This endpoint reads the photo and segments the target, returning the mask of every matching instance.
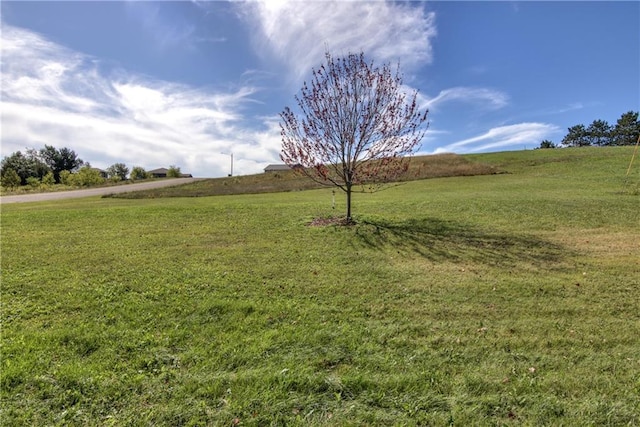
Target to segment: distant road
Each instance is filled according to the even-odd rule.
[[[181,185],[193,182],[205,178],[173,178],[135,184],[130,184],[114,186],[66,191],[7,196],[0,196],[0,204],[33,202],[59,200],[65,199],[86,197],[128,192],[158,188]]]

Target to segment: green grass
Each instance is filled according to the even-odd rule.
[[[345,201],[338,197],[337,214],[331,208],[331,189],[268,194],[134,200],[93,198],[2,206],[2,344],[1,381],[2,425],[588,425],[640,425],[640,198],[625,186],[625,174],[633,150],[628,148],[544,150],[468,156],[472,160],[497,167],[506,174],[413,181],[375,194],[354,196],[355,227],[309,227],[311,219],[342,214]],[[638,166],[626,181],[639,182]]]

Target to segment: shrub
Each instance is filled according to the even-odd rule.
[[[31,176],[29,177],[27,177],[26,181],[29,186],[35,189],[36,187],[37,189],[40,185],[40,181],[38,178]]]
[[[20,186],[21,182],[20,177],[14,169],[7,169],[4,173],[1,178],[3,186],[10,188],[14,188]]]
[[[178,178],[182,176],[180,168],[174,165],[171,165],[168,170],[167,175],[167,177],[172,178]]]
[[[55,183],[55,178],[53,172],[49,171],[42,179],[42,185],[47,186],[53,186]]]
[[[104,183],[105,179],[101,176],[99,171],[88,166],[85,166],[76,173],[71,175],[73,185],[80,186],[89,186],[98,185]]]
[[[67,170],[64,170],[60,172],[60,182],[64,185],[70,186],[74,185],[73,182],[73,177],[71,172]]]
[[[140,180],[149,178],[149,175],[144,168],[137,166],[136,166],[132,168],[130,175],[130,179],[133,180]]]

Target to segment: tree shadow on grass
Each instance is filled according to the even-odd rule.
[[[548,270],[566,267],[567,258],[573,255],[570,250],[558,244],[525,234],[519,235],[479,229],[468,224],[431,218],[420,218],[402,221],[370,220],[362,220],[354,227],[356,236],[361,243],[371,248],[385,248],[392,247],[401,253],[414,253],[434,262],[440,262],[479,263],[501,267],[510,267],[526,264],[534,268]]]

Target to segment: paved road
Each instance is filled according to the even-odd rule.
[[[4,196],[0,196],[0,204],[13,203],[18,203],[57,200],[73,198],[78,198],[135,191],[179,185],[193,182],[203,178],[174,178],[135,184],[131,184],[107,187],[45,193],[28,194],[24,195]]]

